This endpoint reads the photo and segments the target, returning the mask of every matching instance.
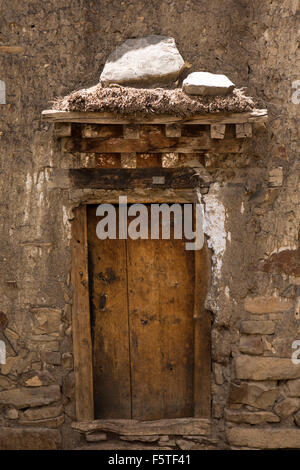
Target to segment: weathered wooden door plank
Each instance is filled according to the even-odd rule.
[[[175,240],[171,232],[171,240],[158,239],[138,240],[127,239],[129,308],[132,391],[132,419],[142,419],[177,418],[193,415],[193,342],[194,264],[194,252],[185,250],[185,239]]]
[[[75,217],[72,228],[72,282],[74,291],[72,313],[73,311],[73,338],[74,364],[76,387],[76,416],[78,420],[90,420],[94,418],[93,385],[92,360],[92,346],[90,324],[90,310],[89,297],[88,274],[88,257],[87,234],[87,227],[86,206],[80,206],[74,210]]]
[[[125,239],[109,239],[101,240],[97,237],[96,228],[100,218],[96,216],[96,206],[88,206],[88,230],[91,296],[91,303],[93,331],[93,340],[94,350],[93,354],[95,415],[99,418],[131,418],[131,394],[130,371],[127,290],[127,277]]]

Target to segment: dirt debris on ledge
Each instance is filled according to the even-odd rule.
[[[63,111],[102,112],[110,112],[120,115],[133,115],[137,117],[144,117],[165,114],[184,118],[199,114],[223,112],[238,113],[251,111],[255,108],[255,104],[251,97],[246,96],[243,89],[235,89],[229,94],[222,96],[192,96],[185,93],[181,88],[171,89],[156,88],[154,89],[141,89],[130,87],[123,87],[119,85],[114,85],[110,87],[103,87],[99,84],[91,88],[75,91],[64,97],[56,99],[53,103],[53,109]]]

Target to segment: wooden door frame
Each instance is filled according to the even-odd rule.
[[[73,296],[72,317],[75,384],[76,416],[77,421],[89,421],[94,420],[93,364],[90,307],[88,269],[87,213],[87,204],[117,203],[105,198],[100,201],[87,201],[74,209],[74,220],[72,224],[72,276]],[[203,248],[202,256],[199,255],[199,251],[195,251],[195,273],[194,310],[193,314],[194,322],[194,416],[189,419],[211,418],[211,332],[210,317],[204,306],[204,302],[210,285],[210,255],[206,242]],[[143,203],[160,202],[170,202],[163,196],[149,200],[141,197],[139,202]],[[186,197],[183,201],[180,197],[172,202],[187,203]],[[205,273],[205,278],[200,280],[200,273]],[[128,196],[128,203],[133,202]],[[194,196],[190,202],[195,203]],[[137,202],[136,194],[133,201]]]

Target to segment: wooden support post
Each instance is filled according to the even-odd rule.
[[[252,124],[250,123],[243,123],[241,124],[236,124],[236,138],[250,138],[252,135]]]
[[[139,139],[139,125],[133,124],[128,124],[123,126],[123,135],[124,139]]]
[[[75,377],[76,419],[83,421],[92,420],[94,416],[93,385],[91,328],[90,323],[89,289],[88,280],[88,257],[87,234],[87,225],[86,206],[80,206],[74,210],[75,217],[72,228],[72,283],[74,291],[72,312],[73,334],[74,367]]]
[[[224,139],[226,129],[226,125],[224,124],[212,124],[210,127],[210,135],[212,139]]]
[[[175,124],[171,123],[172,124],[166,124],[165,129],[165,133],[166,137],[181,137],[181,127],[179,124]]]
[[[56,123],[54,128],[56,137],[59,138],[66,137],[70,137],[72,132],[72,124],[70,123],[60,123],[58,122]]]
[[[194,414],[195,418],[211,418],[211,323],[209,313],[205,309],[205,300],[208,290],[210,282],[210,256],[206,241],[205,242],[203,248],[195,251],[195,286],[194,309]]]

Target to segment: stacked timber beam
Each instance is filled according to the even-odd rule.
[[[119,166],[126,168],[134,168],[138,167],[137,160],[142,154],[145,165],[140,166],[160,166],[159,155],[166,156],[171,154],[177,161],[182,154],[191,159],[191,154],[199,154],[207,152],[212,152],[216,154],[229,153],[242,153],[245,149],[245,143],[252,135],[252,127],[254,123],[264,123],[267,118],[267,110],[255,110],[251,112],[231,114],[221,113],[195,116],[189,119],[181,120],[172,116],[157,116],[150,120],[144,120],[131,122],[126,119],[121,119],[109,113],[97,113],[69,112],[48,110],[43,112],[43,119],[55,123],[55,133],[57,138],[61,139],[61,148],[63,153],[71,153],[102,154],[104,159],[106,155],[121,155],[121,162]],[[145,161],[151,156],[151,163]]]

